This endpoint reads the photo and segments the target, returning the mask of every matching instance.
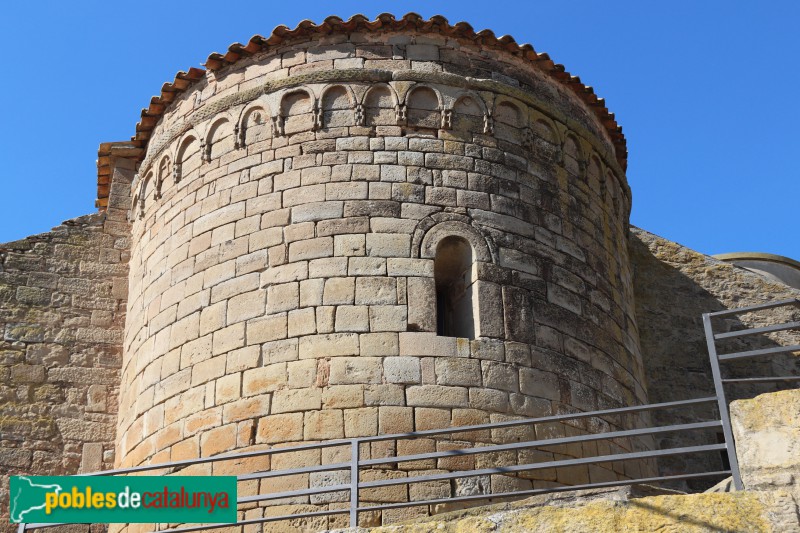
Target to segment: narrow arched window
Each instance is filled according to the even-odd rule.
[[[475,324],[473,306],[473,301],[475,297],[473,293],[474,285],[472,277],[472,268],[473,260],[472,248],[468,241],[460,237],[451,236],[440,241],[437,247],[434,264],[434,273],[436,289],[437,309],[437,334],[441,336],[475,338]]]

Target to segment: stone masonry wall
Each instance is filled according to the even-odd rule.
[[[630,240],[631,259],[634,272],[637,317],[651,403],[714,396],[714,388],[701,315],[710,312],[799,297],[800,292],[780,283],[775,283],[747,270],[712,258],[637,228],[632,228]],[[800,369],[795,356],[776,356],[723,364],[723,377],[752,377],[797,374]],[[780,308],[716,322],[715,332],[741,329],[743,325],[754,327],[800,320],[800,309]],[[718,343],[718,352],[723,353],[780,345],[800,344],[800,333],[788,331],[751,338],[747,341]],[[709,455],[667,459],[660,461],[663,474],[718,469],[722,466],[719,455]],[[707,406],[703,408],[656,412],[653,419],[663,425],[712,418],[714,413]],[[754,385],[733,384],[725,386],[729,401],[771,391],[784,385],[762,384]],[[717,435],[712,432],[679,438],[665,434],[658,443],[664,447],[716,442]],[[681,488],[703,489],[715,482],[690,483]]]
[[[49,232],[0,246],[0,470],[3,474],[0,489],[0,522],[8,523],[8,474],[63,475],[112,468],[114,463],[114,442],[127,288],[128,224],[116,225],[105,212],[70,220]]]
[[[126,466],[301,442],[401,432],[645,403],[625,234],[631,199],[610,140],[585,103],[519,58],[443,37],[376,33],[328,36],[284,45],[209,75],[171,104],[153,134],[133,188],[133,243],[117,448],[117,465]],[[437,336],[435,260],[440,243],[453,236],[469,244],[471,265],[463,279],[471,291],[475,339]],[[606,467],[566,469],[512,481],[519,488],[612,479],[639,474],[637,463],[612,463]],[[373,502],[508,489],[508,477],[373,492]],[[534,438],[534,429],[513,434],[475,435],[448,442],[430,440],[363,451],[367,456],[439,449],[492,440]],[[637,449],[645,444],[619,440],[521,454],[523,461]],[[537,436],[574,434],[638,425],[636,417],[537,427]],[[248,466],[277,469],[337,460],[339,451],[255,462]],[[264,484],[261,490],[278,491],[342,481],[329,475],[304,475]],[[372,479],[447,469],[447,461],[365,472]],[[341,505],[337,495],[309,502]],[[383,521],[408,513],[388,510]],[[306,505],[307,496],[283,503]]]

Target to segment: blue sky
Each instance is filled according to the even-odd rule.
[[[638,1],[462,1],[212,2],[57,2],[46,0],[38,2],[8,2],[0,13],[0,46],[5,56],[0,95],[5,107],[0,125],[0,243],[45,231],[62,221],[94,211],[97,148],[100,142],[124,140],[131,137],[141,109],[177,71],[201,64],[211,51],[224,51],[231,42],[245,42],[254,34],[268,35],[279,23],[293,27],[304,18],[318,22],[331,13],[345,18],[360,12],[372,18],[380,12],[442,14],[453,23],[461,20],[530,43],[594,87],[623,126],[629,149],[628,178],[634,194],[633,224],[708,254],[738,251],[768,252],[800,259],[799,213],[800,183],[800,109],[796,96],[800,82],[799,2],[687,1],[656,2]]]

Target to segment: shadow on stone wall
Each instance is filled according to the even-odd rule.
[[[747,270],[719,261],[637,228],[631,228],[629,247],[633,269],[637,319],[650,402],[665,402],[715,395],[701,314],[790,298],[800,298],[800,292],[782,284],[771,282]],[[800,366],[790,354],[723,364],[723,377],[752,377],[797,374]],[[798,320],[800,312],[797,308],[783,308],[715,322],[715,331],[720,332]],[[714,452],[700,456],[664,458],[659,464],[661,474],[670,474],[717,469],[723,467],[721,455]],[[747,341],[718,343],[718,350],[722,353],[773,346],[800,343],[798,331],[749,337]],[[709,405],[696,408],[654,412],[653,423],[660,425],[690,422],[709,418],[713,415]],[[662,434],[657,440],[659,447],[663,448],[717,442],[721,437],[721,429],[685,435]],[[779,384],[737,385],[726,385],[729,400],[749,397],[787,387]],[[713,485],[714,480],[681,483],[675,489],[701,490]]]

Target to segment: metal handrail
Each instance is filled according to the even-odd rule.
[[[253,524],[282,520],[349,513],[351,526],[357,525],[358,513],[367,510],[432,504],[441,500],[421,500],[376,506],[360,506],[358,495],[360,489],[496,474],[511,474],[520,472],[631,460],[723,450],[725,444],[714,444],[638,452],[631,452],[503,466],[385,480],[359,481],[360,468],[374,465],[482,454],[595,441],[646,436],[660,433],[693,431],[719,427],[723,422],[717,420],[561,437],[442,451],[362,460],[359,455],[360,445],[378,441],[407,439],[537,424],[617,415],[696,405],[706,405],[717,401],[716,396],[686,400],[583,412],[570,413],[474,425],[331,441],[229,454],[90,473],[85,476],[114,475],[156,470],[172,469],[206,463],[341,446],[351,446],[351,461],[271,471],[253,472],[237,475],[237,481],[272,478],[308,473],[350,469],[350,481],[346,483],[241,497],[237,499],[237,505],[287,498],[346,491],[350,492],[350,504],[348,508],[240,520],[235,525]],[[441,501],[462,501],[483,500],[584,488],[597,488],[625,485],[641,482],[652,482],[726,475],[729,470],[703,473],[689,473],[677,476],[662,476],[513,492],[460,496]],[[229,527],[234,524],[225,523],[182,527],[159,532],[183,533]],[[23,533],[27,529],[49,527],[62,524],[21,524],[19,531]]]
[[[702,314],[702,318],[718,405],[728,459],[730,463],[734,485],[737,490],[742,490],[743,486],[731,423],[729,409],[724,387],[725,383],[759,383],[783,381],[799,381],[800,376],[770,376],[750,378],[726,379],[722,378],[720,362],[800,351],[800,345],[781,346],[721,354],[717,352],[716,341],[800,328],[800,321],[796,321],[755,328],[746,328],[738,331],[715,334],[712,319],[718,317],[736,315],[788,306],[800,307],[800,299],[794,298],[774,302],[707,313]]]

